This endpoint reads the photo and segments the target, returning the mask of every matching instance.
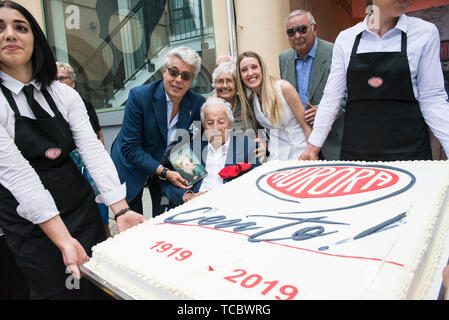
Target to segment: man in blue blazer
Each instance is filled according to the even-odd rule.
[[[198,145],[200,148],[196,147],[197,143],[196,139],[201,139],[201,136],[197,136],[190,143],[190,148],[194,153],[197,159],[201,159],[201,164],[205,167],[208,174],[206,177],[194,184],[191,189],[183,189],[167,182],[163,184],[162,188],[163,192],[170,201],[171,206],[179,205],[217,187],[247,172],[260,164],[256,156],[257,145],[255,141],[247,136],[241,135],[235,135],[231,133],[232,127],[234,120],[231,105],[222,99],[218,98],[209,98],[205,104],[201,107],[201,120],[205,135]],[[219,174],[222,168],[234,166],[235,171],[223,178]],[[242,163],[249,164],[242,170],[237,169],[237,165]],[[177,150],[182,147],[177,146],[172,150]]]
[[[152,201],[153,217],[163,212],[160,205],[161,195],[161,181],[166,180],[170,183],[180,188],[185,188],[187,183],[175,170],[168,170],[161,162],[165,153],[190,128],[195,120],[199,121],[200,117],[199,110],[205,100],[202,96],[194,92],[190,88],[201,67],[201,59],[197,53],[189,48],[180,46],[171,50],[166,54],[163,70],[163,79],[155,81],[147,85],[136,87],[131,90],[126,104],[122,127],[112,146],[111,155],[117,169],[121,182],[126,182],[127,192],[126,200],[133,211],[143,213],[142,196],[144,187],[148,185]]]

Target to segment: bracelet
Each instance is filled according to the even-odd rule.
[[[128,207],[126,208],[125,208],[121,210],[116,214],[115,214],[114,218],[116,222],[117,220],[117,218],[122,215],[128,212],[129,210],[130,212],[130,208]]]
[[[166,174],[168,170],[167,168],[163,168],[163,169],[160,174],[159,177],[159,179],[164,180],[166,180]]]

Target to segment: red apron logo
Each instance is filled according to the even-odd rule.
[[[45,155],[48,159],[53,160],[57,159],[61,154],[62,152],[63,151],[59,148],[50,148],[52,149],[48,149],[45,153]]]
[[[383,83],[383,79],[379,77],[373,77],[369,79],[368,82],[369,85],[374,88],[379,88]]]
[[[285,168],[265,174],[258,179],[256,183],[259,190],[272,196],[277,199],[294,203],[301,203],[302,210],[321,211],[339,210],[371,203],[397,195],[409,189],[414,183],[416,179],[412,174],[404,169],[381,165],[355,165],[342,163],[338,164],[309,165]]]

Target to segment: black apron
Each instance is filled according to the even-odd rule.
[[[347,72],[347,78],[348,100],[345,113],[345,122],[341,155],[342,160],[388,161],[401,160],[431,160],[431,152],[428,131],[419,106],[414,94],[407,54],[407,34],[402,31],[401,52],[373,52],[356,54],[362,33],[357,36],[353,47],[350,61]]]
[[[0,300],[30,300],[29,289],[27,283],[20,270],[12,253],[7,244],[4,236],[0,236]]]
[[[55,115],[53,118],[38,119],[34,120],[20,115],[18,108],[10,91],[2,85],[0,86],[4,94],[15,114],[15,143],[23,156],[31,165],[39,176],[44,186],[51,194],[59,211],[61,217],[72,237],[76,238],[91,257],[91,246],[106,239],[101,217],[94,199],[94,193],[89,183],[82,175],[69,155],[75,148],[70,127],[57,108],[55,103],[46,88],[41,91]],[[0,185],[0,226],[4,232],[6,241],[11,249],[19,266],[27,281],[32,299],[44,299],[55,295],[66,290],[66,280],[71,274],[67,274],[60,250],[51,241],[39,227],[20,217],[16,211],[18,203],[9,190]]]

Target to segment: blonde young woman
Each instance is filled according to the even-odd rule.
[[[239,97],[241,104],[241,111],[243,122],[246,127],[255,127],[262,126],[265,130],[268,136],[268,147],[269,155],[268,160],[297,160],[306,147],[307,139],[312,129],[307,123],[305,119],[304,108],[296,90],[289,82],[283,80],[279,80],[269,75],[265,63],[257,53],[248,51],[241,54],[237,60],[237,84]]]

